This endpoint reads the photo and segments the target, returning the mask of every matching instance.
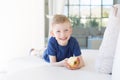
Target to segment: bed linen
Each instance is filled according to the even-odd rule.
[[[85,67],[82,68],[78,70],[69,70],[64,67],[57,67],[50,65],[47,63],[46,63],[41,59],[39,57],[29,56],[15,59],[9,63],[8,73],[3,78],[2,80],[111,80],[111,75],[106,74],[102,73],[98,73],[95,69],[95,63],[96,57],[98,54],[98,50],[82,50],[83,58],[85,62]]]

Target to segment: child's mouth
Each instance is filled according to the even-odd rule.
[[[63,38],[60,38],[60,40],[67,40],[67,37]]]

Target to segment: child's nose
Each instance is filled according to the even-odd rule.
[[[65,36],[65,32],[62,32],[61,35],[61,37],[64,37]]]

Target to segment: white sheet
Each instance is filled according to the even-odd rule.
[[[98,51],[96,50],[82,50],[83,56],[84,61],[85,59],[85,64],[86,66],[78,70],[69,70],[64,67],[58,67],[52,66],[46,63],[42,60],[37,57],[30,56],[26,57],[13,60],[9,65],[8,73],[7,74],[2,80],[111,80],[111,76],[107,74],[99,73],[95,71],[95,66],[94,68],[95,63],[95,59],[97,55]]]

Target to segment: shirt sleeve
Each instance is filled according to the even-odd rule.
[[[73,46],[73,55],[76,56],[80,56],[81,55],[81,51],[80,46],[78,42],[74,37],[72,42],[74,43]]]
[[[48,48],[48,55],[50,55],[55,56],[56,54],[56,49],[55,51],[56,47],[55,46],[56,42],[55,37],[54,39],[53,37],[49,39],[48,45],[47,50]]]

